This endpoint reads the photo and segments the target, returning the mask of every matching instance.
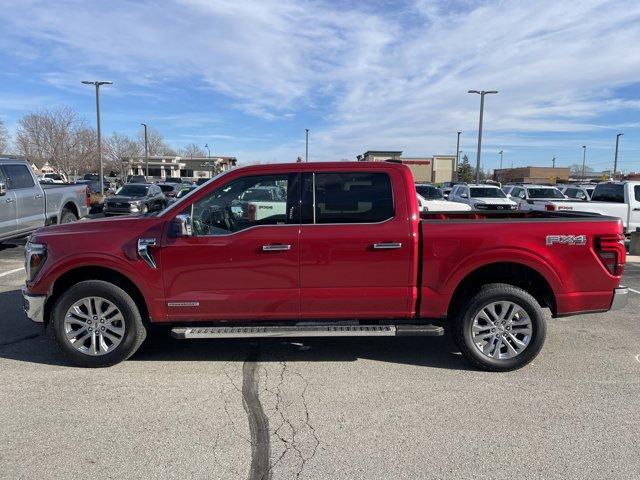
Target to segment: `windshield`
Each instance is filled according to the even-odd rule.
[[[181,198],[185,196],[195,189],[195,186],[194,188],[190,188],[181,190],[177,195],[177,198]]]
[[[148,189],[149,187],[145,185],[127,184],[120,188],[116,193],[116,195],[124,196],[137,197],[143,197],[147,195]]]
[[[506,198],[506,196],[502,190],[498,188],[486,187],[470,187],[470,196],[473,198]]]
[[[594,191],[592,195],[592,201],[598,201],[620,203],[624,203],[624,189],[623,184],[604,183],[596,186]]]
[[[534,199],[564,199],[564,195],[560,191],[555,188],[528,188],[529,198]]]
[[[185,200],[191,197],[194,192],[201,190],[200,188],[195,188],[187,194],[177,199],[177,201],[168,205],[166,208],[157,214],[158,216],[162,215],[171,210],[175,208],[179,208],[183,204]],[[203,185],[216,180],[233,171],[234,170],[227,170],[216,175],[203,184]]]
[[[163,193],[170,192],[174,191],[175,187],[174,185],[159,185],[159,186]]]

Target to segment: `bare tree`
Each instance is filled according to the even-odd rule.
[[[147,135],[148,153],[150,156],[167,155],[176,155],[176,151],[166,143],[162,134],[153,128],[149,127],[147,130]],[[137,141],[141,150],[143,156],[144,154],[145,142],[144,131],[141,131],[138,135]]]
[[[94,130],[88,127],[73,109],[66,107],[62,107],[28,114],[19,120],[15,143],[18,153],[25,156],[31,160],[41,164],[48,161],[51,166],[68,175],[76,174],[84,170],[94,170],[97,158],[97,142]]]
[[[205,157],[206,153],[201,147],[194,143],[191,143],[186,145],[179,150],[179,154],[184,157],[190,157],[188,158],[199,157]]]
[[[122,174],[122,161],[134,157],[139,157],[143,155],[144,151],[140,149],[140,144],[136,141],[124,134],[114,132],[104,140],[106,167],[112,171],[120,171]]]
[[[5,126],[1,119],[0,122],[0,154],[4,153],[8,153],[10,143],[10,139],[8,131]]]

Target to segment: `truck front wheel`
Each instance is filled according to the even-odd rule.
[[[126,292],[114,284],[99,280],[81,281],[67,290],[57,301],[52,311],[51,323],[49,327],[59,347],[75,364],[85,367],[104,367],[113,365],[127,359],[139,348],[146,336],[146,330],[136,303]]]
[[[462,354],[475,366],[488,371],[508,371],[521,368],[535,358],[543,346],[546,333],[546,324],[543,312],[537,301],[526,291],[508,284],[490,284],[482,287],[460,310],[455,318],[454,334]]]
[[[78,218],[75,214],[75,213],[66,208],[62,210],[62,211],[60,219],[60,224],[72,223],[78,220]]]

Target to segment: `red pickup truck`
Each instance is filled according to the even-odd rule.
[[[522,367],[539,353],[545,338],[545,307],[555,317],[620,308],[625,305],[629,290],[619,286],[625,262],[621,220],[593,214],[527,211],[420,212],[410,169],[397,163],[334,162],[251,166],[227,171],[158,213],[144,216],[93,220],[41,229],[32,235],[26,249],[27,280],[23,293],[28,318],[48,325],[61,349],[76,363],[88,367],[109,366],[128,358],[138,349],[151,325],[167,325],[175,338],[440,335],[449,327],[462,353],[477,367],[498,372]],[[269,187],[282,192],[281,198],[259,203],[260,211],[242,199],[246,191]]]

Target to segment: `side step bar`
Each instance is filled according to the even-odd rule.
[[[174,327],[171,331],[172,336],[177,339],[241,338],[270,337],[327,337],[332,336],[336,337],[351,336],[440,336],[444,334],[443,327],[429,324],[419,325],[412,325],[296,325],[274,326],[254,326],[192,327]]]

